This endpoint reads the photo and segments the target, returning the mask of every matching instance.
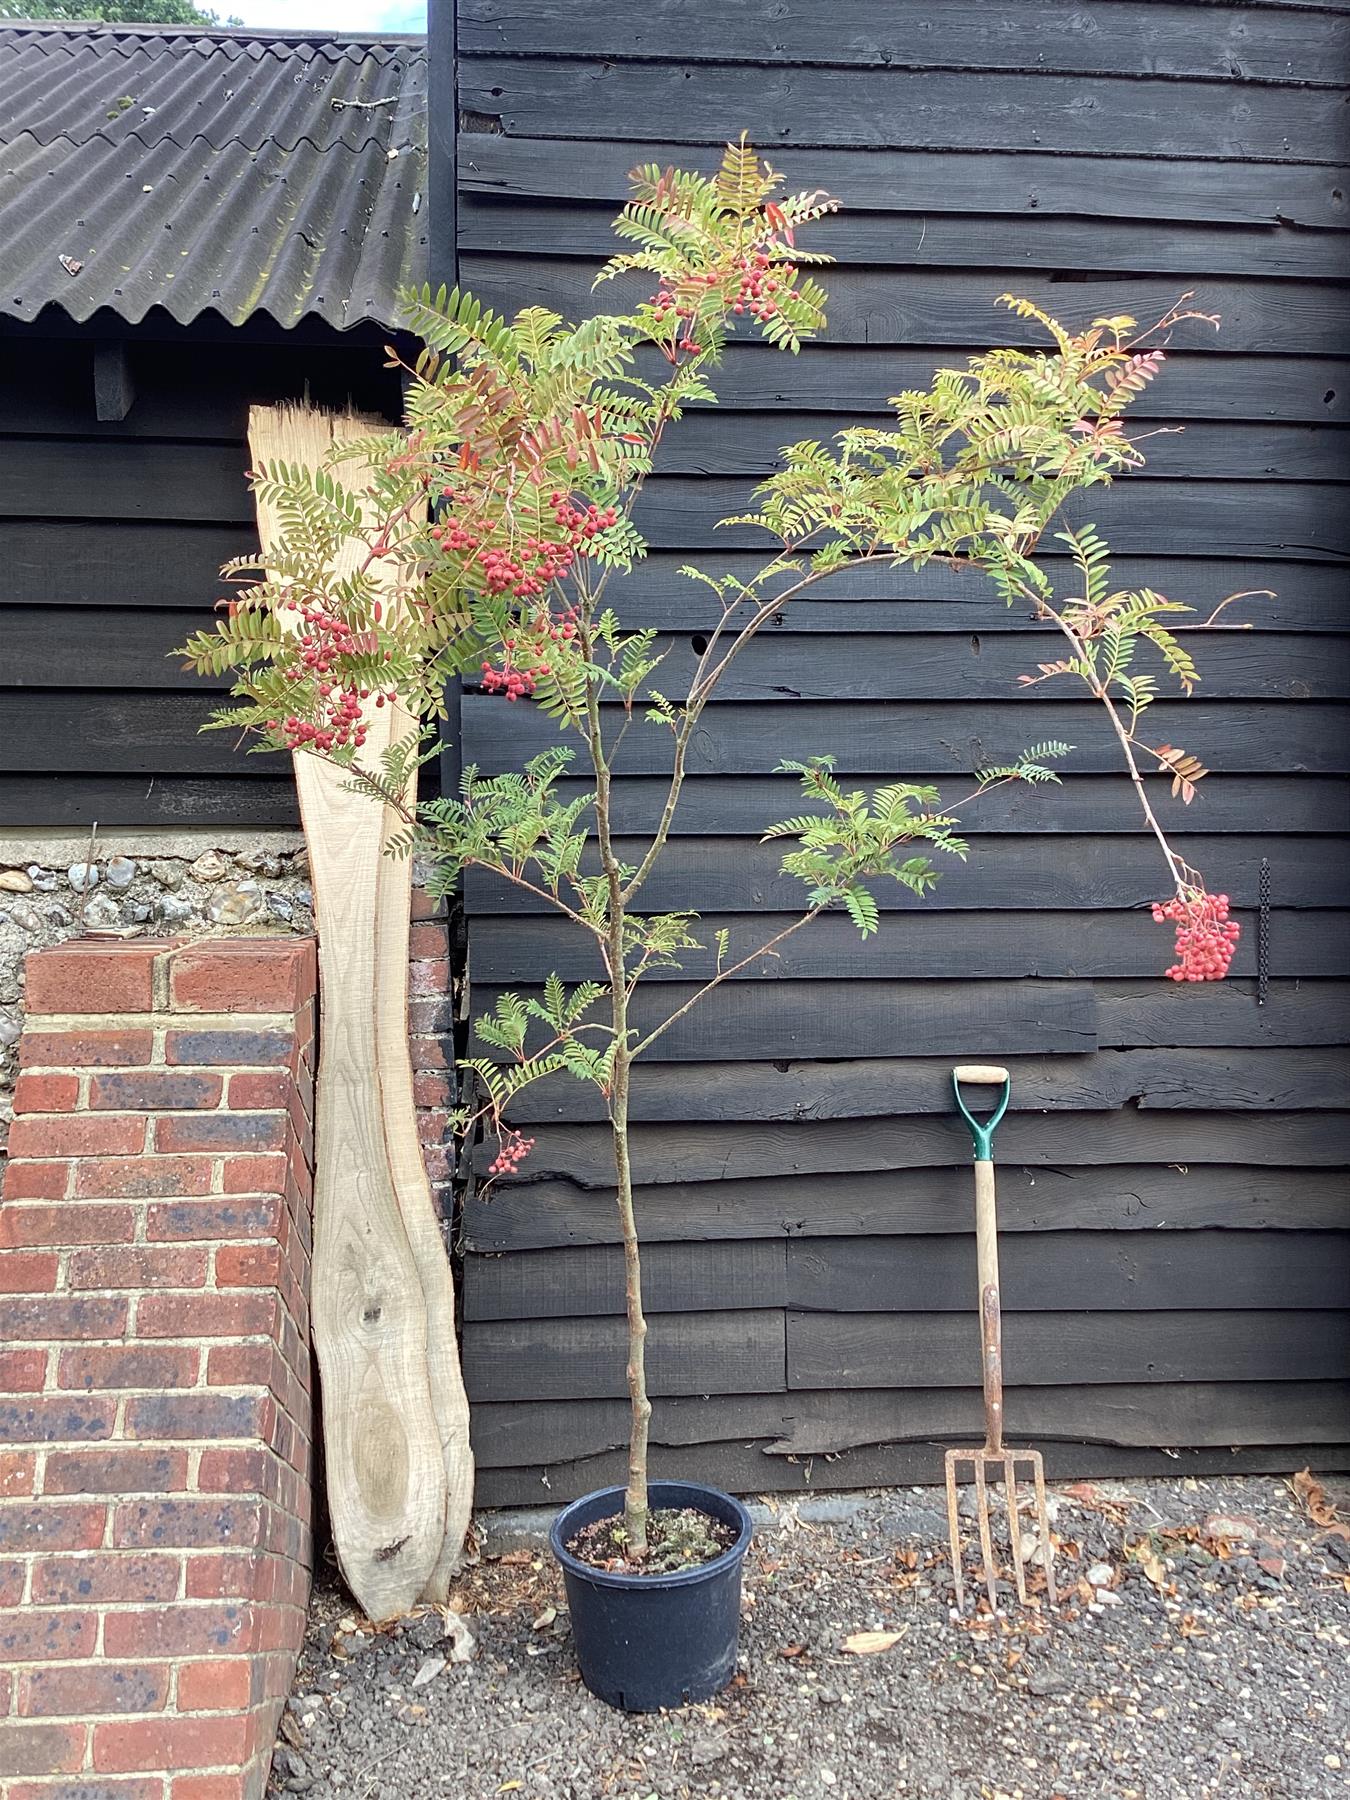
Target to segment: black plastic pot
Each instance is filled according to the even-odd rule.
[[[737,1528],[737,1541],[715,1560],[693,1569],[651,1576],[593,1568],[568,1552],[565,1543],[584,1527],[622,1511],[625,1490],[620,1486],[597,1491],[570,1504],[557,1516],[550,1531],[550,1545],[562,1568],[577,1659],[585,1686],[604,1702],[628,1712],[648,1712],[705,1700],[728,1685],[734,1673],[740,1614],[742,1565],[753,1531],[749,1515],[739,1500],[703,1484],[653,1480],[649,1488],[651,1508],[695,1508]]]

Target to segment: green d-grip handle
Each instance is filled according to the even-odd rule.
[[[953,1089],[958,1107],[972,1131],[975,1161],[993,1162],[993,1133],[1008,1107],[1011,1090],[1011,1078],[1008,1070],[998,1065],[971,1064],[955,1066],[952,1073]],[[965,1103],[961,1089],[962,1082],[972,1085],[1001,1086],[1002,1092],[994,1111],[982,1122],[974,1117]]]

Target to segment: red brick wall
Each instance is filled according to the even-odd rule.
[[[303,1626],[310,1571],[310,1423],[308,1321],[315,959],[310,940],[119,941],[81,939],[28,959],[28,1005],[0,1224],[0,1557],[0,1791],[7,1800],[252,1800],[261,1793]]]
[[[448,1220],[452,1207],[450,1189],[453,1173],[453,1140],[449,1125],[452,1091],[454,1003],[449,960],[449,936],[446,901],[431,899],[420,886],[413,886],[409,981],[409,1024],[414,1083],[424,1161],[438,1206]]]

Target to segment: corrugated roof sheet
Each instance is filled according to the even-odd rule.
[[[261,311],[287,327],[312,314],[341,329],[368,320],[396,323],[400,287],[426,278],[426,58],[422,39],[359,40],[299,34],[148,27],[0,24],[0,313],[29,320],[52,303],[81,321],[105,306],[132,323],[159,305],[183,324],[212,309],[234,324]]]

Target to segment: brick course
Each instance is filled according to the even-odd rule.
[[[21,1800],[259,1800],[303,1628],[309,1581],[311,1516],[308,1279],[316,970],[310,941],[255,939],[198,943],[76,940],[30,957],[15,1120],[0,1219],[0,1434],[12,1447],[0,1455],[0,1669],[0,1798]]]

